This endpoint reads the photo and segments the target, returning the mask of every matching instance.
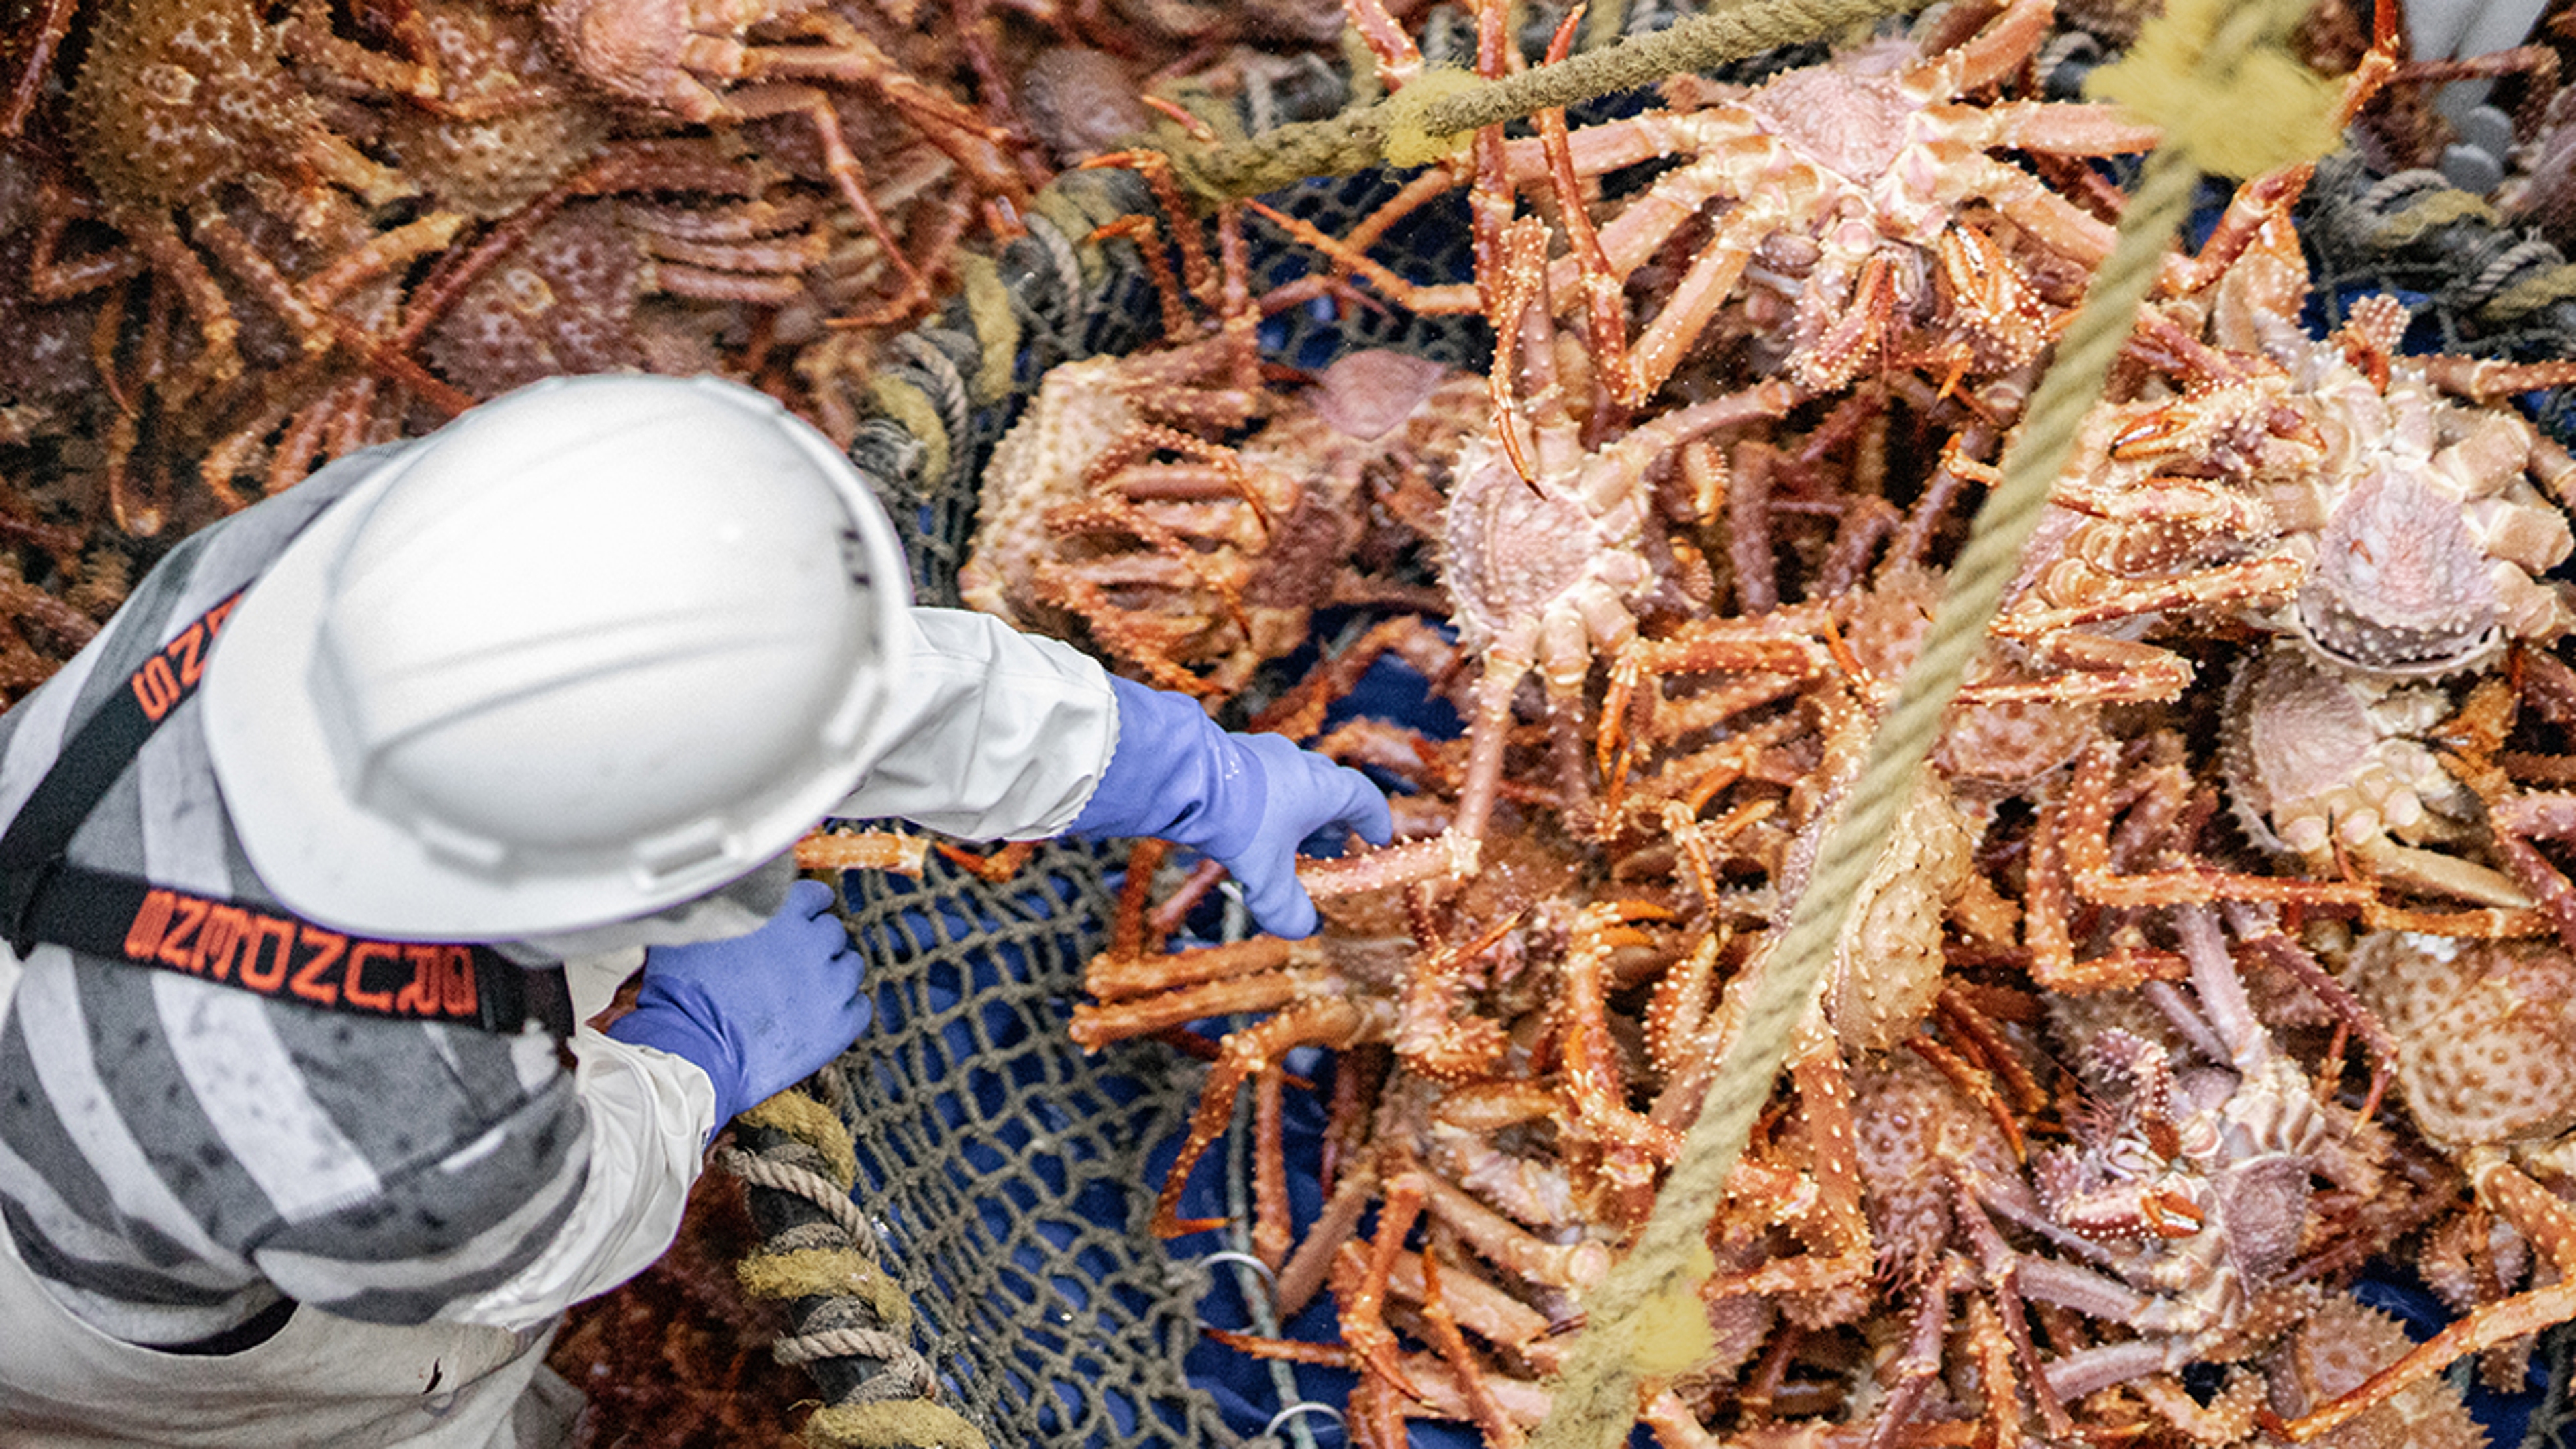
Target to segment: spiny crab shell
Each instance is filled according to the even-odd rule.
[[[2368,933],[2350,950],[2343,982],[2384,1021],[2397,1045],[2396,1080],[2419,1128],[2428,1139],[2447,1148],[2548,1144],[2576,1126],[2576,958],[2552,940],[2464,941],[2407,932]]]
[[[1636,631],[1629,601],[1653,588],[1656,575],[1645,554],[1648,493],[1621,469],[1585,469],[1571,426],[1537,430],[1537,480],[1522,479],[1502,447],[1489,435],[1472,438],[1462,456],[1444,524],[1444,567],[1457,625],[1465,642],[1481,656],[1499,643],[1529,646],[1553,684],[1570,688],[1579,683],[1591,663],[1587,640],[1610,652]]]
[[[2022,788],[2072,760],[2098,732],[2099,706],[2079,699],[1954,703],[1947,712],[1931,760],[1963,795],[1988,798]],[[1906,559],[1883,565],[1868,589],[1851,591],[1839,601],[1846,614],[1840,628],[1853,653],[1891,695],[1895,684],[1916,658],[1946,583],[1944,575]],[[1989,647],[1971,667],[1971,682],[2000,682],[2028,676],[2006,650]]]
[[[2261,845],[2316,856],[2334,840],[2355,846],[2388,831],[2410,840],[2447,832],[2443,827],[2474,812],[2466,792],[2419,739],[2451,712],[2452,702],[2438,686],[2401,684],[2323,667],[2304,650],[2285,644],[2248,659],[2228,685],[2220,762],[2239,822]]]
[[[2505,408],[2468,406],[2440,396],[2419,365],[2395,358],[2384,390],[2332,344],[2308,344],[2293,365],[2325,447],[2316,467],[2270,484],[2269,499],[2289,547],[2310,569],[2282,622],[2321,657],[2342,668],[2393,678],[2437,676],[2483,666],[2512,639],[2544,641],[2567,631],[2571,614],[2563,597],[2540,579],[2576,547],[2566,518],[2526,477],[2536,439],[2530,424]]]
[[[2275,1351],[2268,1366],[2270,1405],[2282,1417],[2295,1417],[2350,1391],[2398,1360],[2413,1344],[2399,1320],[2339,1293],[2327,1293],[2290,1339]],[[2330,1449],[2483,1449],[2488,1437],[2465,1403],[2462,1385],[2445,1376],[2413,1384],[2382,1404],[2312,1442]]]
[[[1975,837],[1939,774],[1927,770],[1919,777],[1912,800],[1898,817],[1886,845],[1855,893],[1855,903],[1823,985],[1825,1012],[1847,1050],[1892,1051],[1917,1032],[1944,983],[1943,929],[1947,911],[1973,878]]]

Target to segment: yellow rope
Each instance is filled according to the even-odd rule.
[[[832,1406],[816,1410],[799,1433],[815,1449],[987,1449],[988,1442],[983,1433],[951,1408],[918,1400],[894,1400],[882,1402]]]
[[[1415,166],[1447,151],[1478,129],[1762,53],[1781,45],[1812,40],[1920,6],[1927,0],[1726,0],[1717,8],[1658,31],[1497,80],[1430,72],[1386,102],[1358,107],[1326,120],[1282,126],[1244,142],[1214,147],[1175,146],[1171,157],[1184,183],[1206,201],[1219,202],[1257,195],[1312,177],[1347,175],[1384,163]]]
[[[1013,386],[1014,366],[1021,342],[1020,322],[999,269],[992,259],[977,252],[962,250],[954,256],[973,332],[982,353],[977,368],[967,379],[975,404],[988,405],[1007,395]]]
[[[1844,816],[1824,839],[1809,882],[1759,977],[1744,1022],[1635,1246],[1585,1302],[1586,1320],[1530,1449],[1603,1449],[1624,1443],[1637,1418],[1640,1375],[1668,1360],[1669,1346],[1657,1345],[1654,1365],[1641,1365],[1645,1325],[1686,1323],[1705,1336],[1705,1315],[1693,1313],[1706,1256],[1703,1236],[1843,927],[1849,906],[1892,828],[1967,667],[1980,648],[2027,539],[2155,279],[2170,237],[2189,211],[2205,158],[2193,143],[2233,130],[2211,112],[2245,113],[2238,77],[2258,46],[2272,46],[2304,12],[2307,0],[2262,0],[2198,30],[2199,44],[2164,48],[2153,76],[2133,71],[2124,83],[2154,120],[2197,109],[2202,115],[2151,156],[2121,221],[2113,251],[2096,276],[2003,459],[2002,480],[1975,520],[1920,654],[1875,738]],[[2159,25],[2187,26],[2217,0],[2178,0]],[[2254,157],[2231,144],[2222,164],[2290,164],[2296,156]],[[2266,134],[2296,144],[2314,135],[2273,119]]]
[[[758,1298],[841,1297],[859,1299],[897,1334],[909,1331],[913,1311],[905,1293],[868,1252],[856,1249],[819,1249],[752,1255],[737,1265],[737,1276],[745,1294]]]
[[[792,1089],[779,1093],[738,1115],[744,1125],[777,1131],[818,1151],[831,1169],[829,1175],[844,1194],[854,1185],[856,1177],[855,1146],[847,1128],[830,1108],[807,1094]]]
[[[2576,263],[2566,263],[2529,277],[2489,299],[2479,310],[2479,320],[2490,325],[2507,325],[2519,318],[2576,296]]]
[[[872,371],[868,379],[871,396],[881,412],[900,423],[925,449],[921,478],[933,483],[946,479],[952,456],[950,441],[937,403],[919,387],[882,371]]]
[[[1926,0],[1738,0],[1650,33],[1630,37],[1615,45],[1478,85],[1431,106],[1423,118],[1426,131],[1459,135],[1602,96],[1643,86],[1792,43],[1832,36],[1892,14],[1919,8]]]

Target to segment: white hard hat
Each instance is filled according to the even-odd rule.
[[[853,788],[882,746],[877,725],[900,670],[908,579],[889,521],[853,468],[826,439],[760,392],[714,379],[611,375],[544,381],[483,405],[389,459],[313,522],[254,584],[219,633],[203,679],[204,725],[217,779],[252,868],[286,906],[324,923],[388,937],[494,940],[572,930],[649,913],[717,888],[777,855]]]

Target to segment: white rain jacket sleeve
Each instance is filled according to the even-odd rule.
[[[1084,808],[1116,745],[1116,710],[1104,669],[1069,645],[1021,633],[995,618],[964,611],[916,607],[894,705],[876,732],[882,754],[836,815],[854,818],[895,817],[967,839],[1040,838],[1058,833]],[[588,1176],[571,1216],[539,1258],[514,1278],[441,1316],[512,1329],[543,1322],[563,1307],[617,1286],[654,1262],[674,1238],[713,1123],[714,1094],[705,1073],[686,1060],[584,1029],[575,1036],[577,1090],[591,1118]],[[723,938],[757,928],[790,877],[784,870],[765,871],[714,898],[636,922],[530,943],[567,960],[578,1011],[587,1017],[641,961],[640,945]]]
[[[713,1087],[701,1068],[653,1048],[619,1042],[585,1025],[573,1037],[576,1091],[588,1115],[590,1146],[586,1178],[573,1210],[543,1252],[515,1277],[442,1313],[440,1317],[516,1331],[544,1324],[572,1304],[608,1291],[645,1270],[667,1250],[678,1232],[689,1191],[701,1168],[705,1142],[716,1125]]]
[[[883,753],[835,815],[857,819],[896,817],[963,839],[1041,839],[1059,833],[1081,813],[1115,749],[1118,717],[1107,674],[1098,663],[1060,641],[1027,635],[992,617],[961,610],[914,608],[910,616],[915,633],[894,704],[878,735]]]

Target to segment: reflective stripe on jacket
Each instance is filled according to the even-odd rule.
[[[285,1295],[345,1319],[404,1325],[445,1318],[523,1329],[643,1268],[670,1240],[713,1108],[704,1074],[676,1058],[581,1033],[579,1084],[540,1032],[509,1039],[454,1025],[338,1016],[191,978],[38,946],[0,1023],[0,1224],[51,1298],[103,1333],[138,1344],[192,1341],[244,1322]],[[1115,745],[1115,707],[1100,667],[1069,648],[960,611],[915,610],[920,646],[878,735],[885,753],[840,814],[901,817],[975,838],[1049,835],[1078,815]],[[18,810],[67,733],[185,622],[257,575],[310,520],[389,455],[380,449],[341,460],[294,488],[192,535],[142,581],[116,620],[53,680],[0,718],[0,821]],[[70,844],[73,861],[255,906],[272,901],[248,868],[217,791],[192,699],[177,706]],[[675,934],[664,918],[582,933],[584,950],[734,934],[758,923],[739,912],[702,911]]]

